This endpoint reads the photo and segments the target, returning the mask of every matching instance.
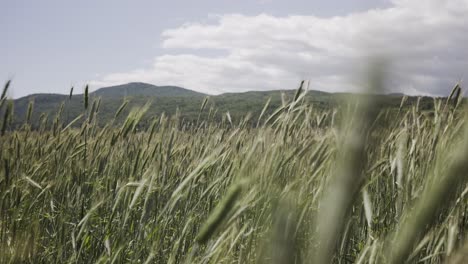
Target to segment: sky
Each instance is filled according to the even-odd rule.
[[[327,0],[212,0],[182,1],[138,0],[132,1],[110,0],[84,0],[78,1],[60,0],[0,0],[0,59],[0,81],[13,80],[9,96],[16,98],[35,93],[68,93],[72,85],[79,92],[87,83],[93,89],[132,82],[146,82],[157,85],[175,85],[210,94],[256,90],[295,89],[302,79],[310,81],[310,89],[332,92],[343,91],[356,91],[365,85],[365,71],[373,57],[385,58],[387,62],[387,90],[393,92],[400,92],[411,95],[446,95],[457,82],[462,82],[468,71],[468,10],[468,0]]]

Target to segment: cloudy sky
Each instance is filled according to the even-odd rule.
[[[389,59],[389,78],[388,87],[391,91],[412,94],[444,95],[457,81],[463,81],[468,72],[468,0],[327,0],[213,0],[181,1],[143,0],[127,1],[113,0],[51,1],[0,0],[0,59],[0,81],[13,78],[11,96],[16,98],[33,93],[67,93],[72,85],[81,90],[86,82],[94,89],[106,86],[136,81],[162,85],[176,85],[211,94],[252,90],[294,89],[302,79],[310,80],[310,88],[325,91],[354,91],[362,85],[362,73],[371,57],[377,56]]]

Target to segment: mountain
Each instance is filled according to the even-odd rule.
[[[141,106],[148,102],[152,103],[150,112],[156,114],[164,112],[168,114],[173,114],[178,107],[189,112],[191,116],[199,107],[206,95],[195,91],[175,86],[157,86],[145,83],[135,82],[116,86],[105,87],[89,93],[89,106],[91,107],[94,101],[101,101],[100,106],[99,121],[104,123],[113,118],[115,113],[125,100],[129,102],[125,110],[121,116],[125,116],[132,108]],[[40,115],[46,114],[50,121],[63,106],[62,115],[61,117],[65,123],[69,122],[82,113],[84,109],[84,98],[83,94],[73,94],[70,100],[69,95],[59,94],[33,94],[14,100],[14,123],[18,125],[22,124],[26,118],[27,109],[30,102],[34,103],[33,120],[39,120]]]
[[[96,96],[111,97],[139,96],[145,96],[172,97],[185,97],[202,96],[206,96],[205,94],[197,92],[183,88],[175,86],[156,86],[151,84],[139,82],[134,82],[126,84],[102,88],[101,88],[91,93]]]
[[[200,108],[207,95],[183,88],[174,86],[159,86],[143,83],[129,83],[123,85],[101,88],[89,94],[89,106],[88,111],[95,106],[99,105],[98,122],[103,125],[115,119],[117,123],[122,121],[127,116],[131,109],[150,103],[150,107],[145,116],[154,117],[164,113],[171,116],[178,112],[184,120],[193,121],[197,120],[200,113]],[[239,120],[250,112],[254,119],[259,116],[265,104],[269,100],[265,115],[271,113],[281,106],[283,100],[291,100],[295,94],[296,90],[275,90],[273,91],[252,91],[240,93],[228,93],[214,96],[210,96],[204,112],[201,117],[207,114],[210,108],[216,111],[215,120],[221,120],[228,111],[233,120]],[[55,119],[59,111],[62,123],[67,124],[81,114],[85,113],[83,93],[74,95],[70,99],[69,95],[49,94],[34,94],[14,100],[14,119],[13,126],[17,127],[24,123],[30,102],[34,103],[32,120],[37,126],[41,115],[48,118],[48,123]],[[318,91],[309,91],[304,99],[306,103],[313,104],[315,109],[328,109],[336,105],[351,94],[339,93],[330,93]],[[396,95],[392,96],[380,95],[376,96],[383,99],[380,104],[382,108],[392,107],[398,109],[402,96]],[[421,101],[420,107],[431,109],[432,99],[426,98]],[[126,107],[116,119],[115,114],[126,100]],[[407,104],[416,103],[416,97],[408,97]],[[1,117],[2,109],[0,110]]]

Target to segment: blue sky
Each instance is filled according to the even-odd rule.
[[[158,85],[177,85],[212,94],[251,90],[265,90],[296,87],[301,78],[310,80],[312,88],[329,91],[357,89],[361,85],[356,77],[370,55],[387,55],[394,60],[391,73],[393,90],[413,94],[443,94],[466,73],[468,56],[461,43],[466,40],[468,1],[419,0],[291,1],[268,0],[130,1],[107,0],[93,1],[45,1],[0,0],[0,34],[3,38],[0,42],[0,80],[14,79],[10,96],[17,98],[32,93],[67,93],[72,84],[81,90],[86,82],[94,88],[134,81],[149,82]]]

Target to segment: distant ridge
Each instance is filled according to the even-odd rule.
[[[120,85],[101,88],[91,93],[96,96],[113,97],[136,96],[142,96],[175,97],[182,97],[201,96],[205,96],[205,94],[197,92],[187,89],[176,86],[158,86],[146,83],[140,82],[133,82],[121,85]]]
[[[170,117],[177,113],[184,121],[198,122],[200,115],[211,115],[219,122],[228,111],[232,120],[240,120],[250,113],[254,121],[267,106],[265,115],[272,113],[282,105],[284,100],[288,101],[295,97],[296,90],[249,91],[236,93],[227,93],[216,95],[210,95],[209,99],[205,102],[206,94],[176,86],[160,86],[139,82],[130,83],[101,88],[89,93],[89,105],[98,105],[97,121],[102,125],[116,120],[116,124],[123,121],[131,111],[149,103],[150,105],[146,115],[151,116],[165,114]],[[27,115],[30,102],[34,101],[32,122],[37,127],[41,119],[47,119],[50,124],[59,114],[63,124],[67,124],[90,109],[84,109],[84,94],[73,94],[71,98],[66,94],[45,94],[34,94],[14,100],[14,118],[13,127],[20,127],[24,122]],[[338,105],[353,93],[331,93],[313,90],[309,90],[304,99],[305,103],[314,105],[315,109],[329,109]],[[398,109],[401,104],[402,94],[395,93],[391,95],[377,95],[382,99],[379,104],[380,108]],[[421,110],[432,110],[433,99],[423,97],[419,105]],[[417,102],[419,98],[409,96],[405,104],[409,105]],[[122,105],[126,106],[117,118],[115,114]],[[200,112],[202,104],[206,106],[204,111]],[[0,108],[0,117],[2,113]],[[79,125],[78,121],[75,125]]]

